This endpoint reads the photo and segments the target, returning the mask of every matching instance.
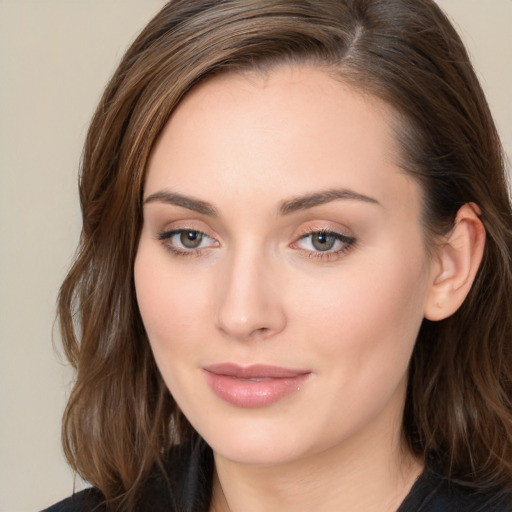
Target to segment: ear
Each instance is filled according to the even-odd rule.
[[[480,212],[479,207],[472,203],[467,203],[461,207],[457,213],[453,229],[439,245],[436,249],[432,264],[430,287],[424,307],[424,315],[428,320],[437,321],[447,318],[457,311],[464,301],[470,290],[482,259],[485,243],[485,229],[479,217]]]

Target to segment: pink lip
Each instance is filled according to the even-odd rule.
[[[227,402],[238,407],[249,408],[263,407],[271,404],[298,390],[303,383],[311,376],[311,372],[306,370],[299,370],[267,365],[253,365],[245,367],[230,363],[210,365],[204,368],[207,381],[211,389],[218,397]]]

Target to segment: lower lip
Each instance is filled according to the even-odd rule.
[[[219,398],[232,405],[244,408],[255,408],[268,406],[295,392],[299,391],[302,384],[309,378],[310,374],[308,373],[290,377],[276,378],[263,378],[258,380],[240,379],[236,377],[216,374],[205,370],[207,381],[211,389]]]

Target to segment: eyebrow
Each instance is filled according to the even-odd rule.
[[[204,215],[215,217],[218,216],[218,211],[214,206],[206,202],[192,197],[166,191],[160,191],[150,195],[144,200],[144,204],[147,204],[157,202],[174,205],[188,209]]]
[[[295,212],[308,209],[337,200],[353,200],[382,206],[376,199],[353,191],[348,189],[331,189],[300,196],[282,202],[279,208],[279,214],[283,216],[289,215]],[[218,211],[213,205],[205,201],[173,192],[164,191],[160,191],[150,195],[144,200],[144,204],[159,202],[173,205],[188,209],[207,216],[218,217]]]
[[[297,197],[283,202],[278,210],[281,215],[288,215],[298,211],[307,209],[334,201],[339,200],[353,200],[383,206],[376,199],[353,191],[348,189],[329,189],[331,190],[322,191]]]

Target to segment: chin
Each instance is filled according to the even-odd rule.
[[[300,459],[303,454],[289,446],[283,446],[281,441],[262,443],[254,443],[248,442],[239,444],[231,443],[218,443],[218,449],[216,449],[217,444],[211,446],[216,456],[241,465],[267,467],[284,465]]]
[[[216,456],[244,465],[263,466],[275,466],[289,463],[302,457],[315,450],[315,448],[297,427],[287,422],[283,423],[273,419],[261,420],[263,419],[246,418],[245,421],[231,421],[227,420],[210,423],[204,430],[199,424],[197,430],[214,452]]]

